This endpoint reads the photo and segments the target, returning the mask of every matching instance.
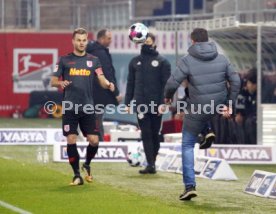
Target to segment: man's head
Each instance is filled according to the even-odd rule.
[[[109,46],[111,43],[112,39],[112,35],[110,31],[106,29],[104,29],[100,30],[97,34],[97,41],[102,45],[105,47],[109,47]]]
[[[255,68],[253,68],[249,70],[249,73],[247,77],[246,87],[249,93],[252,94],[256,92],[257,88],[257,69]]]
[[[155,46],[155,38],[154,34],[150,33],[149,32],[146,40],[144,44],[152,46]]]
[[[200,28],[195,28],[191,34],[191,37],[193,44],[197,42],[208,42],[208,33],[206,29]]]
[[[85,53],[86,48],[88,41],[88,35],[87,31],[83,28],[78,28],[74,30],[72,37],[72,43],[74,48],[74,52],[78,54],[82,54]]]

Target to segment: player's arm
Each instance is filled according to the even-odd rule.
[[[104,72],[104,75],[106,79],[110,81],[114,84],[115,88],[114,92],[113,92],[115,96],[117,96],[119,95],[119,91],[117,85],[115,74],[115,70],[113,64],[112,66],[112,61],[107,56],[106,52],[102,49],[98,49],[97,52],[97,56],[100,62],[101,62],[101,66]]]
[[[65,81],[61,81],[60,82],[59,77],[53,76],[51,78],[51,86],[53,87],[57,87],[57,88],[61,87],[63,89],[65,88],[72,83],[72,81],[64,80]]]
[[[107,89],[108,89],[113,92],[114,92],[115,88],[114,84],[106,79],[104,75],[102,67],[100,62],[98,58],[95,59],[96,67],[95,72],[98,79],[99,83],[100,84],[102,88]]]
[[[95,72],[96,72],[99,83],[100,84],[102,88],[107,89],[108,89],[113,92],[115,89],[115,87],[113,83],[107,80],[103,74],[102,68],[100,67],[98,68],[97,68]]]
[[[72,83],[72,81],[64,80],[65,81],[61,81],[58,79],[62,76],[63,72],[63,67],[62,58],[60,58],[58,63],[56,65],[53,72],[53,75],[52,75],[50,83],[52,87],[57,87],[57,88],[61,87],[63,89],[65,88]]]

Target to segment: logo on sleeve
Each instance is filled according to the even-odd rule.
[[[87,61],[87,67],[91,67],[90,68],[93,66],[93,62],[91,61]]]
[[[70,125],[64,125],[64,130],[65,132],[69,132],[70,130]]]

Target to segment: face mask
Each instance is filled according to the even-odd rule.
[[[143,44],[141,49],[143,53],[144,52],[151,52],[155,50],[155,47],[151,45]]]
[[[152,47],[152,45],[143,44],[142,47],[142,49],[151,49]]]

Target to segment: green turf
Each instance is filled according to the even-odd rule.
[[[0,206],[0,213],[3,214],[13,214],[16,213],[12,211]]]
[[[170,207],[150,197],[141,197],[140,195],[129,192],[125,190],[116,188],[96,182],[92,184],[87,184],[83,186],[73,187],[66,185],[69,181],[70,176],[66,176],[62,173],[56,171],[45,166],[41,166],[30,164],[21,163],[14,161],[0,159],[1,169],[2,174],[1,191],[0,198],[4,201],[34,213],[125,213],[129,212],[134,213],[139,213],[139,207],[141,207],[145,213],[170,213],[168,212],[176,213],[180,211],[180,208],[176,207]]]
[[[0,128],[61,128],[61,119],[14,119],[4,118],[0,118]]]
[[[197,179],[197,188],[199,196],[191,202],[182,202],[178,200],[178,196],[183,190],[182,179],[181,175],[170,173],[163,173],[159,172],[155,175],[148,175],[144,176],[137,173],[139,168],[135,167],[129,167],[127,163],[94,163],[92,164],[95,181],[94,183],[76,187],[71,187],[67,186],[71,179],[71,171],[70,166],[66,163],[53,163],[41,164],[36,161],[37,146],[0,146],[0,200],[34,213],[91,213],[95,214],[102,213],[140,213],[142,214],[161,213],[236,213],[242,214],[247,213],[275,213],[276,207],[276,201],[272,199],[268,199],[254,196],[243,193],[244,188],[254,170],[258,169],[272,172],[276,172],[276,165],[231,165],[239,180],[230,182],[224,181],[216,181],[204,179]],[[51,120],[6,120],[0,120],[0,127],[58,127],[61,121]],[[0,214],[13,213],[8,210],[0,206]],[[48,147],[51,160],[51,147]]]
[[[125,163],[93,163],[93,173],[95,177],[95,182],[91,184],[85,184],[84,186],[72,187],[67,186],[71,178],[71,169],[67,163],[50,163],[44,164],[36,162],[36,156],[37,146],[1,146],[0,155],[0,169],[1,175],[0,196],[0,200],[4,201],[34,213],[125,213],[129,212],[134,213],[178,213],[182,212],[189,213],[273,213],[275,210],[275,200],[262,198],[243,193],[242,191],[252,173],[256,168],[269,171],[275,171],[275,165],[234,165],[233,168],[240,180],[234,182],[220,181],[215,181],[204,179],[197,179],[199,197],[191,202],[182,202],[178,200],[178,196],[183,189],[180,175],[171,173],[163,173],[159,172],[155,175],[150,175],[142,176],[137,173],[138,167],[130,167]],[[10,213],[0,209],[1,213]],[[48,148],[50,153],[51,148]]]

